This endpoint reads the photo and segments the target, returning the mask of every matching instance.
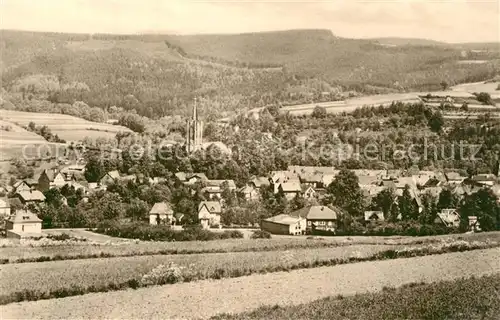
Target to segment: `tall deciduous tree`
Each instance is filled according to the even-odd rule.
[[[477,192],[470,195],[466,196],[464,201],[460,207],[461,223],[464,228],[468,225],[468,216],[477,216],[481,229],[485,231],[500,230],[500,206],[497,202],[497,199],[491,190],[483,188]]]
[[[342,169],[332,183],[328,186],[326,191],[328,196],[327,199],[328,202],[345,210],[354,217],[359,217],[363,214],[364,208],[364,202],[363,195],[359,186],[359,180],[353,171]]]
[[[398,198],[398,203],[402,219],[406,221],[411,220],[417,220],[418,216],[418,208],[415,202],[415,198],[412,196],[409,185],[406,185],[401,196],[399,197]]]

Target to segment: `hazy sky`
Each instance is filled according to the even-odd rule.
[[[242,0],[214,1],[178,0],[0,0],[0,29],[10,29],[86,33],[134,33],[157,32],[185,34],[198,33],[240,33],[244,32],[312,28],[330,29],[338,36],[358,38],[375,37],[404,37],[423,38],[453,42],[467,42],[500,41],[500,0],[478,0],[474,1],[458,0],[403,0],[399,1],[391,0],[380,1],[370,0],[361,1],[357,0],[345,1],[338,0],[322,1],[248,1]]]

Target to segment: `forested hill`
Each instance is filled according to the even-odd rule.
[[[361,40],[340,38],[325,30],[299,30],[230,35],[203,35],[185,36],[163,35],[127,35],[39,33],[0,30],[2,87],[17,104],[28,103],[33,100],[47,100],[53,103],[73,103],[80,100],[91,106],[106,108],[117,106],[153,118],[160,116],[185,113],[195,96],[200,97],[202,112],[206,114],[219,115],[224,112],[279,103],[284,104],[302,103],[317,100],[326,91],[330,98],[340,98],[348,91],[364,93],[438,89],[442,80],[450,84],[472,81],[481,81],[492,77],[500,71],[498,52],[485,52],[478,58],[488,62],[480,64],[458,64],[458,60],[476,58],[471,50],[450,46],[416,45],[385,46],[374,40]]]

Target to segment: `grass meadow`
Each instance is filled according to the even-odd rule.
[[[497,319],[500,314],[500,274],[477,278],[466,278],[429,284],[421,283],[411,283],[398,288],[385,288],[382,292],[358,294],[353,296],[342,296],[330,297],[305,304],[285,307],[281,306],[266,306],[250,312],[238,314],[223,314],[211,318],[211,320],[242,320],[265,319],[273,320],[284,319],[357,319],[361,320],[372,319]]]

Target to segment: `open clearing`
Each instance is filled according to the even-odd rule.
[[[13,123],[22,126],[27,126],[30,122],[34,122],[38,126],[47,126],[53,134],[57,134],[61,138],[68,141],[75,141],[82,140],[86,135],[94,139],[98,137],[114,137],[119,132],[131,132],[131,130],[126,127],[102,123],[98,123],[89,121],[69,115],[46,113],[36,113],[8,110],[1,110],[0,114],[0,118],[7,122]]]
[[[359,263],[344,265],[249,276],[231,279],[210,280],[123,291],[91,294],[66,298],[17,303],[2,306],[1,312],[4,319],[70,319],[94,318],[121,319],[125,318],[146,319],[180,319],[207,318],[222,313],[238,313],[255,309],[264,305],[295,305],[310,302],[324,297],[378,291],[385,287],[397,287],[414,282],[433,282],[464,277],[488,275],[500,273],[500,248],[413,258]]]

